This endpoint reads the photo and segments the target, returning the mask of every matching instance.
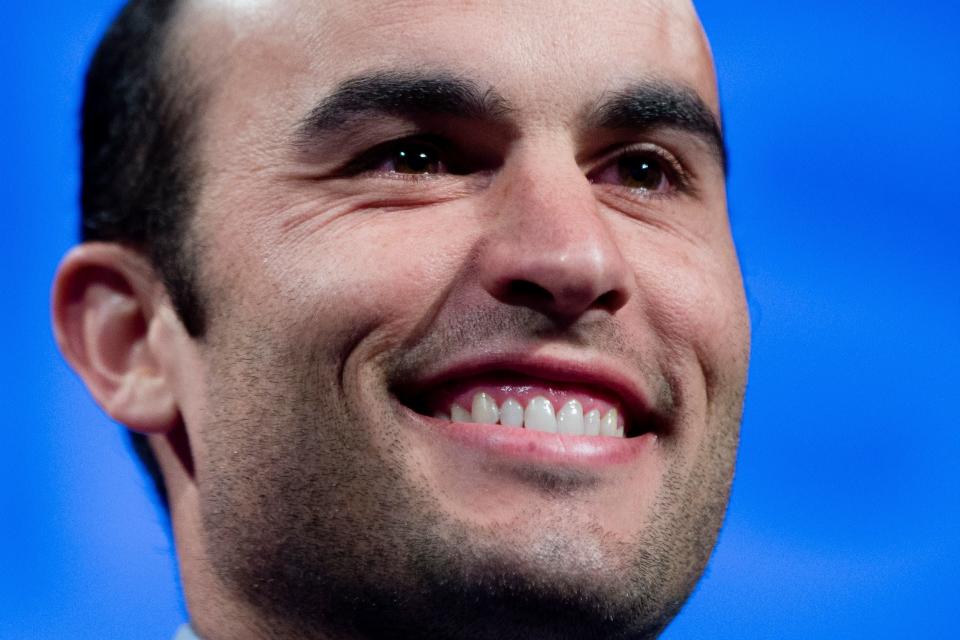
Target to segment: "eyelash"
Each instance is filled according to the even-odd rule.
[[[396,159],[405,147],[419,147],[432,149],[442,169],[441,174],[464,175],[480,170],[469,162],[459,161],[463,156],[449,141],[440,136],[430,135],[414,135],[389,141],[375,146],[348,163],[340,172],[344,176],[367,174],[404,180],[419,181],[433,179],[439,174],[433,172],[413,173],[378,169],[385,164]],[[644,198],[663,198],[678,193],[688,193],[692,190],[690,174],[676,156],[659,146],[649,143],[637,143],[608,154],[597,166],[585,175],[592,184],[611,184],[597,181],[604,172],[618,169],[618,164],[625,159],[650,157],[656,159],[668,183],[664,191],[645,188],[616,185]]]

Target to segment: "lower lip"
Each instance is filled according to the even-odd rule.
[[[434,435],[462,446],[502,458],[514,459],[519,461],[592,468],[632,463],[654,451],[657,440],[656,434],[649,433],[629,438],[563,435],[522,428],[472,423],[454,423],[425,416],[406,409],[413,415]]]

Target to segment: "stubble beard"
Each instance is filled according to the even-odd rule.
[[[211,570],[231,598],[244,604],[259,635],[266,638],[339,639],[468,638],[481,640],[619,638],[655,638],[672,620],[695,587],[712,550],[725,512],[734,465],[742,399],[742,384],[715,413],[711,432],[686,466],[673,459],[648,524],[637,539],[627,543],[606,534],[600,522],[589,529],[603,552],[601,567],[581,553],[577,541],[558,538],[532,558],[511,542],[511,525],[476,529],[443,512],[423,479],[407,475],[409,451],[393,427],[398,417],[389,406],[359,408],[343,390],[337,375],[343,354],[317,350],[320,340],[272,341],[264,336],[298,335],[266,327],[234,334],[236,343],[211,342],[210,401],[213,410],[202,430],[209,467],[200,484],[202,521]],[[490,332],[531,326],[528,316],[485,322]],[[540,524],[545,531],[564,528],[546,515]],[[325,336],[324,344],[351,344]],[[443,338],[432,341],[434,350],[443,346]]]

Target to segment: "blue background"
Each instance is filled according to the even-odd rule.
[[[755,324],[755,344],[740,460],[728,521],[705,579],[665,638],[958,638],[953,621],[960,598],[960,421],[957,416],[960,352],[960,6],[950,1],[777,3],[711,0],[698,3],[717,58],[732,159],[730,202]],[[120,433],[96,408],[55,350],[48,323],[48,290],[58,259],[75,240],[77,179],[76,119],[83,67],[119,2],[112,0],[10,2],[0,50],[4,82],[0,195],[12,231],[1,236],[0,269],[6,274],[2,382],[4,426],[0,463],[0,638],[167,639],[183,618],[171,549],[147,486]]]

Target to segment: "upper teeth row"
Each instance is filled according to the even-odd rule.
[[[492,396],[484,392],[478,392],[473,396],[471,410],[467,410],[457,403],[451,405],[449,415],[440,412],[436,413],[435,417],[456,422],[468,422],[521,427],[540,431],[573,435],[596,435],[624,437],[624,428],[614,407],[601,416],[599,409],[594,409],[584,415],[582,405],[578,400],[572,399],[565,403],[557,412],[550,400],[542,396],[537,396],[531,399],[525,408],[515,398],[509,398],[499,406]]]

